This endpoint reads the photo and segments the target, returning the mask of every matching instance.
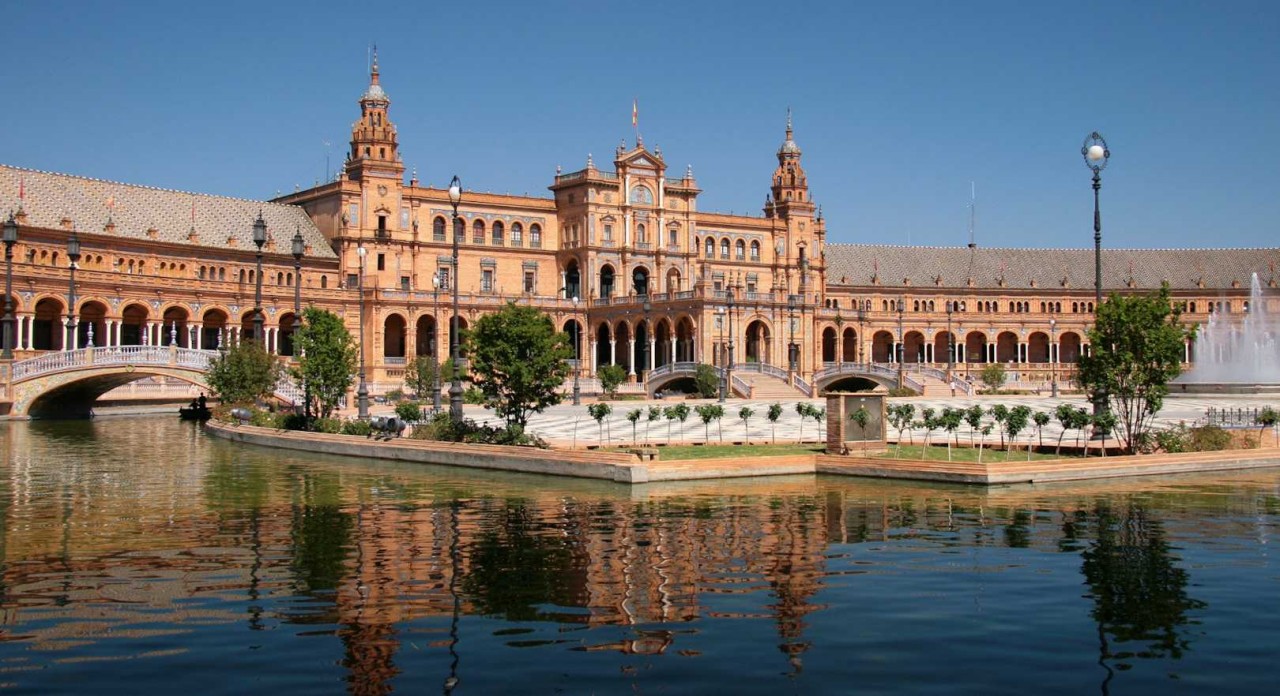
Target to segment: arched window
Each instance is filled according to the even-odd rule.
[[[438,216],[433,221],[433,237],[434,241],[445,241],[445,236],[446,224],[444,218]]]
[[[530,246],[536,248],[541,248],[541,228],[539,224],[535,223],[530,226],[529,232],[530,240]]]
[[[758,241],[752,241],[750,247],[750,257],[752,261],[760,261],[760,245]]]
[[[492,243],[499,246],[504,244],[504,223],[501,221],[495,221],[492,226]]]
[[[327,289],[327,276],[322,275],[320,278],[320,285],[321,289]]]
[[[521,246],[523,243],[523,225],[519,222],[514,222],[511,228],[511,242],[513,246]]]
[[[745,242],[740,239],[735,242],[735,256],[736,260],[745,260]]]
[[[638,224],[636,227],[636,240],[637,244],[642,244],[646,243],[646,229],[644,224]]]
[[[708,237],[705,241],[705,254],[706,258],[714,258],[715,254],[715,239]]]
[[[730,240],[727,238],[723,238],[720,243],[720,251],[722,259],[730,259]]]
[[[486,226],[483,220],[475,219],[472,226],[473,232],[473,243],[478,244],[483,244],[485,241]]]
[[[465,223],[461,217],[459,217],[454,219],[454,237],[460,241],[462,241],[465,237]]]

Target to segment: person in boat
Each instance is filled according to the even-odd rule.
[[[198,398],[193,404],[201,411],[207,410],[207,403],[206,396],[201,392]]]

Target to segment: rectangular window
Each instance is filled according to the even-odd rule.
[[[494,271],[489,269],[484,269],[482,272],[482,276],[481,291],[484,292],[489,293],[493,292]]]
[[[604,226],[603,241],[613,241],[613,228],[612,224],[605,224]]]
[[[359,204],[355,203],[351,203],[349,206],[349,222],[346,224],[357,226],[359,226]]]
[[[668,245],[673,251],[678,245],[678,231],[672,228],[669,232],[669,238]]]
[[[400,227],[403,231],[409,229],[410,225],[410,210],[406,207],[402,207],[400,215]]]
[[[377,270],[381,271],[385,269],[385,254],[379,253],[377,256]]]
[[[531,270],[526,270],[524,273],[524,281],[523,285],[525,293],[533,293],[535,289],[535,272]]]
[[[440,280],[439,286],[441,290],[448,290],[450,287],[450,268],[447,266],[441,266],[438,270],[438,276]]]
[[[401,290],[406,292],[411,289],[410,284],[410,276],[400,276],[400,282]]]
[[[359,278],[358,274],[354,273],[348,273],[347,276],[346,286],[350,289],[354,289],[358,287],[359,283]]]

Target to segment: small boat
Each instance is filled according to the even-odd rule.
[[[212,415],[211,410],[203,406],[188,406],[179,408],[179,415],[181,420],[190,421],[201,421],[208,420]]]

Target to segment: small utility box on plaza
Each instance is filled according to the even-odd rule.
[[[885,409],[885,395],[872,393],[829,392],[826,396],[827,402],[827,437],[826,450],[828,454],[838,454],[870,449],[881,449],[886,446]],[[861,411],[865,411],[865,426],[860,425]]]

